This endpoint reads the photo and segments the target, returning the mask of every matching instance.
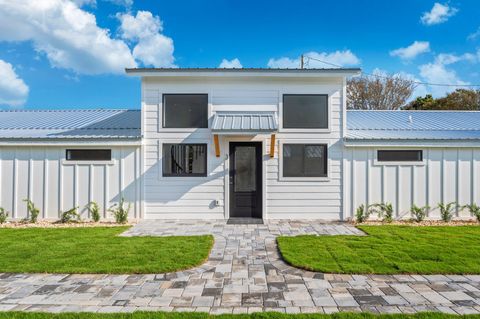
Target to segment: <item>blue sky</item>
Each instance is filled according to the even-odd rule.
[[[140,104],[140,80],[123,75],[125,66],[188,67],[219,67],[224,59],[222,66],[265,67],[296,67],[301,53],[347,67],[360,67],[367,73],[400,73],[417,81],[463,85],[480,83],[480,2],[476,0],[438,1],[420,0],[388,1],[249,1],[168,1],[104,0],[0,0],[0,43],[0,95],[0,108],[138,108]],[[431,93],[439,97],[454,88],[421,85],[416,89],[415,95]],[[306,66],[317,67],[327,66],[311,59]]]

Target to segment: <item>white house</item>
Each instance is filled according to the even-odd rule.
[[[0,112],[0,206],[11,212],[13,218],[22,218],[27,216],[24,198],[31,198],[40,209],[43,218],[58,218],[60,211],[79,206],[83,216],[88,217],[84,206],[91,200],[98,201],[106,218],[108,208],[122,198],[132,203],[131,218],[158,219],[228,219],[236,218],[344,220],[353,217],[356,206],[391,201],[398,216],[407,215],[412,204],[435,207],[439,202],[480,203],[480,112],[346,111],[346,78],[360,73],[359,69],[204,69],[126,69],[129,75],[141,77],[142,101],[141,112],[132,110],[10,111]],[[457,211],[458,216],[469,217],[467,212]],[[433,208],[430,216],[438,214]]]

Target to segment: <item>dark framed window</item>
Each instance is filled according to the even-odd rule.
[[[328,177],[328,163],[327,144],[283,144],[283,177]]]
[[[163,144],[163,177],[184,176],[207,176],[207,144]]]
[[[66,149],[66,160],[69,161],[111,161],[111,149]]]
[[[377,150],[377,161],[382,162],[423,162],[423,150]]]
[[[283,97],[283,128],[287,128],[298,129],[302,128],[311,129],[327,129],[329,124],[328,107],[328,95],[322,94],[285,94]]]
[[[208,94],[163,94],[163,128],[208,128]]]

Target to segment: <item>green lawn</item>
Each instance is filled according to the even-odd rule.
[[[56,314],[40,313],[10,312],[0,313],[0,319],[94,319],[181,319],[463,319],[480,319],[480,315],[466,315],[460,316],[437,313],[402,314],[382,315],[376,315],[368,313],[337,313],[329,315],[323,314],[287,314],[268,312],[270,313],[259,313],[236,315],[227,314],[225,315],[211,315],[204,313],[182,312],[177,313],[151,312],[118,313],[112,314],[84,313],[72,313]]]
[[[95,273],[160,273],[186,269],[199,265],[205,261],[213,244],[213,236],[157,237],[117,237],[129,227],[86,227],[84,228],[40,228],[18,229],[0,229],[0,272]]]
[[[480,274],[480,227],[474,226],[466,226],[450,227],[446,226],[432,227],[390,226],[359,226],[369,236],[311,236],[281,237],[277,238],[280,251],[285,261],[294,266],[310,270],[329,273],[380,274]]]

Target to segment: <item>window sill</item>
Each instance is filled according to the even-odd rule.
[[[78,161],[72,160],[68,160],[62,159],[61,164],[64,165],[114,165],[115,161],[114,160],[106,161],[100,161],[88,160],[82,161],[76,160]]]
[[[300,182],[298,181],[305,182],[328,182],[331,180],[330,177],[285,177],[281,176],[280,178],[279,176],[279,181],[292,182]]]
[[[321,129],[323,128],[280,128],[279,131],[279,133],[330,133],[332,132],[331,128]]]
[[[385,162],[374,160],[373,163],[374,166],[425,166],[426,164],[425,160],[423,161],[417,161],[413,162],[409,161],[401,161],[391,162],[385,161]]]

